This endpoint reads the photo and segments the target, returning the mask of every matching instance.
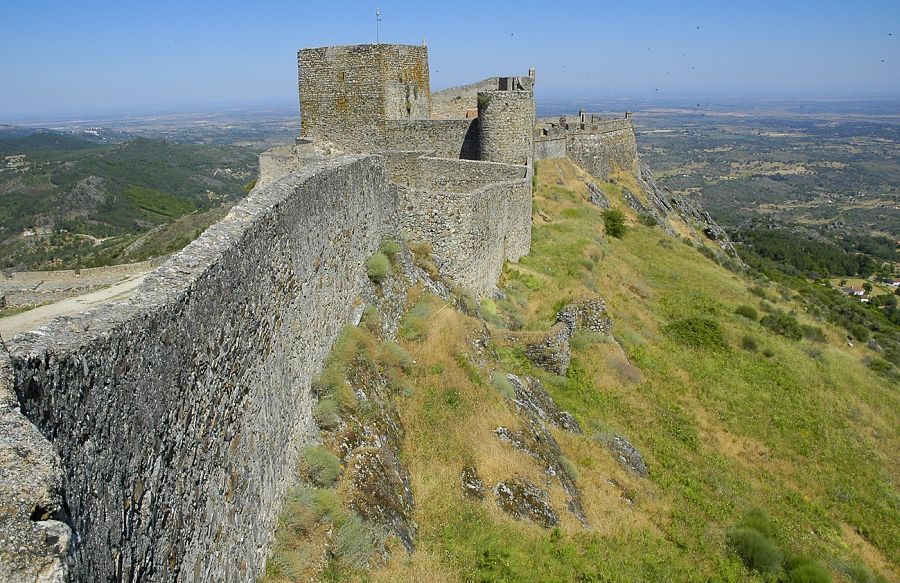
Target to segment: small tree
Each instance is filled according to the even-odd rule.
[[[864,290],[867,295],[871,294],[872,290],[873,290],[873,286],[871,282],[866,281],[865,283],[864,281],[863,288]]]
[[[620,209],[611,209],[603,212],[604,227],[607,235],[618,238],[622,238],[625,233],[624,215]]]

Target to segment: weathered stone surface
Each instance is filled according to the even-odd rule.
[[[59,457],[50,444],[39,432],[36,427],[21,414],[16,396],[12,389],[12,371],[5,347],[0,339],[0,580],[11,583],[29,582],[60,583],[66,580],[71,533],[61,496],[62,470]]]
[[[469,498],[477,500],[483,500],[485,496],[485,486],[484,482],[478,474],[476,468],[472,466],[465,466],[461,473],[461,479],[463,495]]]
[[[132,299],[114,307],[54,321],[40,331],[19,336],[10,345],[18,395],[25,413],[51,441],[63,459],[66,498],[79,541],[74,547],[75,579],[86,581],[118,579],[153,581],[243,581],[255,578],[265,559],[282,493],[291,482],[299,449],[312,431],[310,381],[368,281],[363,263],[388,233],[395,234],[396,204],[381,160],[373,157],[343,157],[323,162],[258,189],[217,224],[145,280]]]
[[[559,518],[550,504],[549,497],[546,492],[525,478],[514,477],[506,481],[498,483],[493,490],[500,508],[509,514],[519,519],[527,519],[546,528],[551,528],[559,524]]]
[[[586,184],[588,191],[588,198],[590,203],[604,210],[607,210],[611,208],[611,204],[608,198],[598,186],[593,182],[587,182]]]
[[[645,478],[649,476],[649,472],[641,454],[630,442],[620,435],[614,435],[607,440],[607,446],[624,468],[641,477]]]
[[[350,506],[365,520],[380,527],[386,532],[396,535],[408,552],[413,552],[417,528],[414,518],[414,502],[408,470],[402,463],[399,456],[403,437],[403,427],[393,399],[391,386],[376,366],[359,355],[348,369],[348,381],[366,411],[365,419],[358,415],[350,416],[337,440],[343,463],[349,468],[350,486],[348,494]]]
[[[531,377],[522,378],[508,373],[507,378],[515,389],[515,404],[521,410],[543,422],[548,422],[562,429],[575,433],[582,433],[581,427],[575,418],[568,412],[560,410],[554,401],[546,391],[538,379]]]

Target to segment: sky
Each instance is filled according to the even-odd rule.
[[[840,1],[677,2],[499,1],[410,2],[394,1],[258,1],[0,0],[0,124],[31,115],[162,111],[180,107],[214,107],[221,104],[296,103],[296,51],[302,47],[376,42],[376,5],[382,14],[377,33],[380,42],[418,44],[427,41],[433,90],[497,75],[524,75],[531,66],[537,67],[537,98],[644,95],[700,98],[721,93],[751,96],[855,97],[900,95],[900,0]]]

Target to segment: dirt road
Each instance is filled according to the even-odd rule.
[[[48,322],[58,316],[75,314],[97,305],[109,302],[118,302],[128,298],[137,286],[144,280],[146,273],[131,276],[118,283],[106,288],[86,294],[65,299],[55,303],[46,305],[18,314],[0,319],[0,336],[7,341],[19,333],[32,330]]]

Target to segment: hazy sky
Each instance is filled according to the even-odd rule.
[[[562,1],[479,2],[319,1],[202,2],[159,0],[132,1],[4,0],[0,12],[0,123],[22,115],[163,109],[181,105],[296,100],[296,51],[301,47],[375,42],[375,5],[381,7],[380,41],[418,44],[427,39],[431,60],[432,86],[436,89],[499,74],[524,74],[530,65],[537,68],[538,96],[640,94],[702,96],[715,93],[823,96],[885,92],[900,95],[900,0],[869,1],[751,2],[610,2]]]

